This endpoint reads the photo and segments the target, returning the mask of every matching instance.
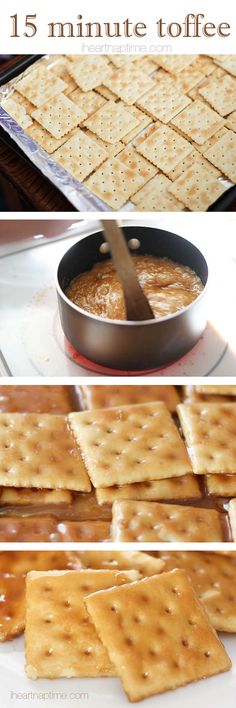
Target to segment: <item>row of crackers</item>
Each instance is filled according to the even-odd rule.
[[[214,55],[130,56],[102,55],[68,55],[58,59],[41,60],[13,83],[14,93],[1,104],[5,109],[48,154],[93,193],[113,209],[118,210],[130,201],[137,211],[179,211],[183,209],[204,211],[223,194],[228,185],[220,177],[235,182],[236,176],[236,77],[236,55]]]
[[[0,415],[0,443],[1,455],[0,482],[3,488],[28,490],[51,490],[89,494],[94,487],[98,504],[112,504],[111,536],[114,541],[220,541],[225,539],[229,513],[233,539],[235,538],[236,422],[236,402],[227,402],[236,387],[216,387],[227,395],[227,401],[210,401],[190,399],[176,406],[182,431],[180,431],[163,400],[149,400],[153,396],[162,397],[155,389],[163,389],[163,397],[170,395],[170,387],[141,387],[134,388],[144,390],[140,402],[71,413],[67,415],[23,413],[4,413]],[[2,540],[15,539],[18,531],[24,537],[35,532],[34,539],[47,540],[62,540],[107,540],[110,532],[109,520],[88,522],[59,520],[40,515],[33,521],[32,517],[16,518],[9,516],[1,518]],[[226,509],[206,508],[198,482],[199,477],[203,478],[209,495],[233,497]],[[195,387],[193,396],[205,394],[200,392],[205,387]],[[194,506],[187,506],[186,499],[195,500]],[[171,393],[179,399],[175,388]],[[173,500],[181,500],[181,504],[173,504]],[[121,396],[122,390],[128,387],[118,387]]]
[[[1,552],[0,557],[0,580],[4,601],[1,606],[0,639],[5,641],[25,632],[26,673],[30,679],[44,678],[119,677],[129,700],[136,701],[231,669],[231,661],[216,632],[236,632],[235,584],[236,580],[236,559],[215,553],[197,552],[161,552],[154,557],[140,552],[88,551],[74,553],[48,552]]]

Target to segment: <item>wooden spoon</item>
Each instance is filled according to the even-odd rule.
[[[152,309],[139,283],[136,273],[132,258],[129,251],[125,238],[122,231],[115,220],[101,220],[102,227],[107,241],[109,243],[113,262],[119,277],[123,292],[125,303],[127,320],[132,321],[139,321],[155,319]]]

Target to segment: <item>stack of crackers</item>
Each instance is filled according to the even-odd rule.
[[[236,632],[235,598],[228,584],[236,581],[236,559],[215,553],[187,552],[162,553],[155,557],[137,552],[120,552],[86,551],[75,554],[70,561],[60,553],[33,553],[31,559],[29,553],[0,553],[1,570],[8,569],[7,612],[16,615],[9,634],[5,628],[3,617],[1,640],[8,639],[25,630],[26,673],[30,679],[72,677],[119,677],[130,701],[137,701],[231,669],[231,661],[216,631]],[[22,602],[21,596],[12,606],[10,581],[20,579],[24,584],[26,574],[26,585],[21,592],[26,609],[18,610]]]
[[[203,386],[187,387],[182,391],[173,386],[79,386],[80,405],[86,409],[76,411],[74,402],[67,403],[71,412],[64,413],[54,412],[56,403],[51,392],[51,409],[47,412],[32,412],[34,396],[30,399],[32,387],[23,387],[22,406],[25,411],[28,390],[30,412],[19,411],[19,393],[14,404],[14,386],[10,395],[5,395],[4,411],[0,415],[0,502],[1,506],[0,537],[2,541],[115,541],[130,542],[169,541],[224,541],[236,539],[236,390],[234,386]],[[40,409],[39,392],[35,399],[36,410]],[[55,387],[58,407],[59,387]],[[68,395],[61,386],[61,396]]]
[[[25,72],[12,82],[11,93],[2,99],[1,105],[17,122],[31,139],[41,147],[58,164],[110,208],[116,211],[128,206],[138,211],[206,211],[236,179],[236,55],[134,55],[122,56],[112,55],[71,55],[39,60]]]

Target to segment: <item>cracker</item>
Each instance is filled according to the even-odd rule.
[[[203,87],[199,87],[199,92],[201,96],[208,101],[209,104],[223,117],[235,110],[236,110],[236,79],[230,76],[226,75],[219,80],[214,78],[214,76],[209,79],[207,83]]]
[[[114,668],[102,643],[99,639],[93,624],[90,620],[84,604],[84,599],[86,595],[102,589],[129,582],[133,574],[111,570],[81,570],[71,571],[32,572],[28,574],[26,586],[26,629],[25,633],[26,653],[26,670],[28,677],[34,679],[42,677],[48,678],[105,676],[114,675]]]
[[[195,164],[198,167],[202,167],[208,171],[211,176],[215,177],[219,177],[221,174],[220,170],[219,170],[214,166],[200,153],[194,148],[192,153],[182,162],[171,172],[169,176],[171,180],[175,181],[178,177],[186,172],[191,167],[195,168]]]
[[[186,573],[180,569],[171,572],[143,579],[123,587],[106,590],[93,594],[85,600],[87,609],[116,669],[117,673],[130,700],[135,701],[163,692],[229,669],[232,664],[216,633],[209,623],[206,613],[197,598]]]
[[[155,63],[159,66],[163,68],[167,71],[175,75],[190,66],[195,60],[195,55],[173,55],[172,56],[158,55],[157,56],[153,55],[152,58]]]
[[[228,130],[226,134],[222,137],[211,147],[204,153],[205,157],[223,172],[232,182],[236,183],[236,135],[232,130]]]
[[[105,86],[101,85],[102,86],[97,86],[95,90],[98,93],[102,96],[107,100],[117,101],[117,96],[111,91],[107,88]]]
[[[81,130],[77,130],[76,134],[54,153],[54,160],[58,163],[78,180],[81,182],[103,162],[107,159],[107,151],[92,140]]]
[[[118,155],[118,159],[123,163],[130,169],[135,172],[135,174],[140,176],[145,183],[149,180],[157,173],[157,169],[151,162],[147,160],[139,154],[135,148],[131,146],[127,146],[126,148],[121,151]]]
[[[0,485],[14,487],[30,487],[56,489],[70,489],[80,491],[90,491],[91,487],[81,456],[67,425],[66,417],[52,414],[33,414],[8,413],[0,415]]]
[[[172,120],[172,125],[180,129],[182,133],[197,143],[201,145],[224,125],[223,119],[213,110],[201,101],[196,99],[192,104],[185,109]]]
[[[168,572],[175,568],[179,568],[183,570],[188,574],[198,598],[204,606],[210,621],[214,628],[219,631],[230,632],[236,632],[236,622],[235,599],[233,590],[236,580],[236,565],[231,562],[227,557],[219,556],[215,553],[201,552],[179,551],[175,552],[164,551],[159,554],[165,563],[165,568]]]
[[[185,208],[182,202],[169,193],[168,189],[171,184],[171,180],[163,174],[158,174],[142,188],[131,197],[131,201],[136,205],[138,210],[149,211],[180,211]]]
[[[221,474],[236,473],[236,403],[195,403],[180,404],[177,408],[180,420],[188,447],[194,473],[199,474],[214,473]]]
[[[138,574],[139,578],[155,575],[162,571],[164,567],[164,562],[143,552],[135,551],[92,551],[79,551],[78,554],[80,560],[86,568],[99,569],[128,570],[134,569]]]
[[[56,138],[60,138],[69,133],[74,128],[78,126],[86,117],[86,113],[77,106],[67,97],[61,94],[51,99],[46,105],[46,103],[40,108],[36,109],[32,114],[32,117],[46,129],[51,134]]]
[[[195,388],[198,393],[211,394],[223,395],[232,396],[236,396],[236,385],[220,385],[218,384],[214,385],[208,384],[204,384],[206,385],[196,385]]]
[[[21,95],[18,91],[14,90],[12,94],[11,93],[11,98],[13,99],[19,104],[25,108],[27,114],[31,116],[32,111],[35,109],[35,106],[25,97]]]
[[[229,116],[228,114],[227,119],[225,123],[226,127],[235,132],[236,132],[236,111],[233,111]]]
[[[33,121],[31,126],[26,130],[27,135],[45,150],[49,154],[54,153],[60,146],[64,144],[66,140],[74,134],[74,130],[60,138],[56,138],[52,135],[36,121]]]
[[[145,178],[138,174],[132,169],[119,160],[119,154],[114,158],[108,160],[100,167],[86,180],[85,184],[88,188],[108,205],[115,210],[119,210],[140,187],[144,184]]]
[[[173,542],[177,541],[184,542],[208,542],[212,541],[217,542],[223,541],[223,529],[221,523],[221,516],[216,510],[161,503],[150,501],[119,500],[114,502],[113,507],[112,536],[112,540],[118,542]]]
[[[63,551],[53,551],[49,550],[45,551],[11,551],[13,550],[0,552],[0,574],[6,574],[14,576],[21,576],[25,575],[32,570],[49,570],[54,569],[58,570],[65,569],[78,568],[82,566],[79,558],[70,557],[68,553]]]
[[[182,110],[191,103],[191,99],[186,96],[177,88],[163,79],[155,85],[143,96],[137,102],[138,107],[145,111],[154,119],[158,119],[165,123],[167,123]]]
[[[122,149],[123,151],[123,142],[120,141],[112,144],[105,141],[104,141],[96,135],[91,131],[85,128],[84,133],[92,140],[104,149],[106,150],[107,156],[108,158],[112,158],[116,156]]]
[[[85,112],[87,116],[89,116],[96,112],[100,107],[106,103],[106,100],[96,92],[92,90],[84,93],[79,89],[77,89],[70,94],[70,100],[74,102],[80,108]]]
[[[236,541],[236,497],[229,502],[229,517],[232,534],[233,541]]]
[[[221,67],[222,67],[229,73],[236,77],[236,55],[216,55],[215,60],[214,58],[215,63],[219,63]]]
[[[12,505],[16,506],[39,505],[69,505],[72,500],[72,493],[68,490],[58,489],[52,490],[19,488],[3,487],[0,491],[0,501],[1,505]]]
[[[214,72],[214,68],[215,68],[214,64],[211,58],[207,55],[198,55],[200,56],[196,56],[192,65],[193,68],[196,69],[200,70],[205,76],[209,76],[210,74]]]
[[[164,401],[170,412],[175,412],[177,404],[180,402],[179,395],[175,386],[169,385],[145,385],[85,385],[79,386],[79,390],[83,408],[90,410],[131,404],[144,403],[155,400]]]
[[[205,482],[207,491],[209,495],[220,497],[229,497],[236,496],[236,474],[209,474],[204,477]]]
[[[108,88],[127,104],[130,105],[134,104],[139,98],[155,85],[154,81],[134,63],[131,63],[119,69],[106,78],[103,82],[106,87]]]
[[[72,408],[70,398],[66,387],[58,385],[16,385],[0,385],[0,413],[6,412],[37,413],[49,413],[64,414],[69,412]]]
[[[201,498],[201,493],[195,476],[190,474],[179,477],[161,480],[136,483],[97,489],[96,492],[97,499],[99,504],[110,504],[117,499],[149,500],[154,501],[180,499],[180,500]]]
[[[30,116],[26,112],[25,108],[21,105],[17,103],[14,99],[10,97],[2,101],[1,105],[4,110],[24,129],[28,128],[32,124],[32,120]]]
[[[31,102],[34,106],[38,107],[46,103],[47,101],[51,101],[53,97],[62,92],[67,88],[67,84],[59,78],[55,76],[55,74],[42,66],[39,66],[28,73],[15,83],[14,88]]]
[[[25,585],[24,577],[7,576],[0,576],[0,595],[1,599],[0,606],[0,643],[12,639],[22,633],[24,629],[25,615],[25,595],[24,591]]]
[[[151,161],[158,168],[168,175],[192,150],[192,145],[168,126],[161,125],[148,136],[142,143],[137,146],[137,150],[145,157]]]
[[[58,531],[60,534],[62,541],[85,542],[109,541],[110,533],[110,522],[101,520],[69,521],[66,520],[59,523],[58,526]]]
[[[106,78],[110,75],[112,71],[109,65],[108,60],[104,55],[88,55],[78,56],[73,62],[69,64],[68,69],[69,73],[75,81],[78,86],[85,92],[93,89],[103,83]]]
[[[188,207],[192,211],[205,211],[223,194],[227,187],[221,183],[217,177],[211,174],[208,168],[202,166],[201,161],[195,161],[192,167],[190,167],[173,182],[169,187],[169,192]]]
[[[73,413],[69,415],[70,425],[81,450],[87,469],[95,487],[111,486],[115,484],[130,483],[183,475],[188,472],[190,463],[182,440],[168,410],[163,402],[155,402],[139,405],[117,407],[81,413]]]
[[[42,515],[33,517],[34,516],[23,517],[6,515],[8,516],[0,516],[0,541],[4,543],[7,542],[50,542],[59,540],[57,529],[56,520],[51,516]]]
[[[109,100],[107,103],[94,114],[84,122],[85,127],[89,128],[94,133],[98,135],[101,139],[113,144],[118,142],[123,137],[131,130],[139,124],[139,120],[132,115],[128,110],[121,105]]]

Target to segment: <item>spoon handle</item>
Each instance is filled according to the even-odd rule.
[[[110,246],[111,254],[114,265],[118,274],[123,291],[126,309],[126,316],[128,321],[140,321],[144,320],[155,319],[152,309],[139,283],[133,261],[131,256],[124,236],[122,231],[115,220],[101,220],[102,227],[106,238]]]

